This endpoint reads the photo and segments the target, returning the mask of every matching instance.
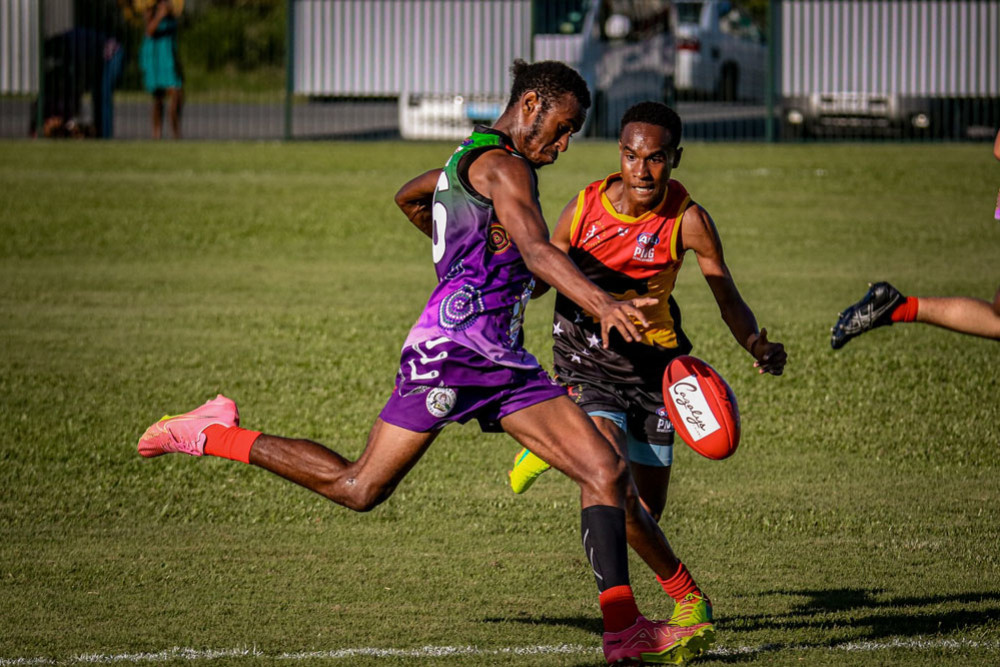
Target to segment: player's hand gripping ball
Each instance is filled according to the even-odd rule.
[[[727,383],[711,366],[696,357],[685,355],[673,359],[667,366],[663,380],[663,391],[666,409],[677,434],[696,452],[710,459],[717,460],[725,459],[734,453],[739,443],[741,430],[739,410],[735,396]]]

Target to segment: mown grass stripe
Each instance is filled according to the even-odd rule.
[[[511,647],[485,649],[472,646],[427,646],[413,649],[355,648],[272,654],[253,648],[213,649],[173,648],[155,652],[108,654],[87,653],[62,659],[41,657],[27,658],[0,658],[0,666],[135,663],[153,663],[179,659],[194,661],[246,657],[284,660],[343,659],[363,657],[374,658],[433,658],[479,656],[576,654],[585,655],[599,653],[600,649],[576,644]],[[991,651],[1000,651],[1000,642],[917,637],[906,639],[895,638],[882,641],[855,641],[823,647],[806,645],[785,645],[769,643],[756,646],[718,647],[706,652],[706,658],[790,651],[833,651],[872,652],[894,649],[901,649],[917,651],[977,649]]]

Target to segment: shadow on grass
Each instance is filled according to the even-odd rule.
[[[599,636],[603,634],[603,625],[600,617],[586,617],[580,616],[570,617],[522,616],[520,617],[492,617],[481,619],[485,623],[518,623],[526,625],[532,625],[575,628]]]
[[[756,647],[750,652],[711,656],[720,662],[747,662],[762,654],[790,648],[813,648],[832,647],[850,643],[946,634],[1000,622],[1000,592],[965,593],[952,595],[909,596],[884,598],[882,590],[843,588],[812,590],[767,590],[763,595],[805,597],[805,601],[795,604],[784,614],[738,615],[721,617],[715,622],[720,631],[731,638],[735,633],[763,630],[791,630],[832,628],[848,624],[858,632],[849,642],[798,642],[769,644]],[[977,604],[976,610],[941,611],[938,607],[944,604]],[[994,603],[984,610],[983,603]]]
[[[724,663],[741,663],[754,661],[764,655],[789,649],[829,648],[862,642],[946,634],[974,629],[980,626],[1000,623],[1000,592],[965,593],[949,595],[910,596],[885,598],[883,589],[840,588],[809,590],[773,590],[762,592],[763,596],[786,596],[807,599],[791,606],[788,612],[779,614],[722,615],[715,623],[727,645],[737,640],[738,633],[766,630],[789,631],[808,629],[821,631],[848,624],[857,631],[855,636],[845,641],[777,642],[736,649],[714,649],[701,659]],[[485,618],[482,622],[571,627],[601,636],[603,626],[597,617],[563,617],[527,616],[511,618]],[[976,609],[941,612],[938,607],[945,604],[976,604]]]
[[[911,636],[943,632],[989,623],[1000,619],[1000,605],[985,610],[940,612],[932,608],[944,604],[979,604],[1000,601],[1000,592],[964,593],[960,594],[880,598],[881,590],[844,588],[820,590],[768,590],[762,595],[779,595],[808,598],[803,602],[793,605],[788,613],[777,615],[746,615],[728,616],[719,619],[719,625],[730,631],[748,631],[768,629],[821,627],[827,624],[827,620],[813,620],[818,616],[828,616],[843,612],[854,612],[851,616],[853,625],[869,625],[872,629],[871,638],[894,636]],[[926,611],[910,609],[915,607],[929,607]],[[828,622],[838,622],[837,618],[831,617]]]

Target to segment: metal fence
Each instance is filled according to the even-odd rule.
[[[778,4],[779,86],[783,109],[782,121],[786,136],[854,137],[879,136],[934,138],[992,138],[1000,116],[1000,3],[971,0],[924,0],[920,1],[876,0],[861,2],[793,0]]]
[[[178,134],[186,139],[457,138],[477,122],[492,122],[505,104],[512,59],[560,59],[580,70],[592,90],[594,101],[586,134],[613,137],[622,110],[641,99],[661,99],[676,106],[685,122],[685,138],[703,140],[979,140],[992,139],[1000,122],[1000,0],[603,0],[174,0],[166,6],[163,0],[0,0],[0,137],[61,136],[135,139]]]

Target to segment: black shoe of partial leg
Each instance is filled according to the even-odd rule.
[[[887,282],[879,282],[872,285],[864,297],[859,301],[841,312],[837,321],[831,332],[831,346],[835,351],[857,336],[874,328],[892,325],[891,314],[906,298],[895,288]]]

